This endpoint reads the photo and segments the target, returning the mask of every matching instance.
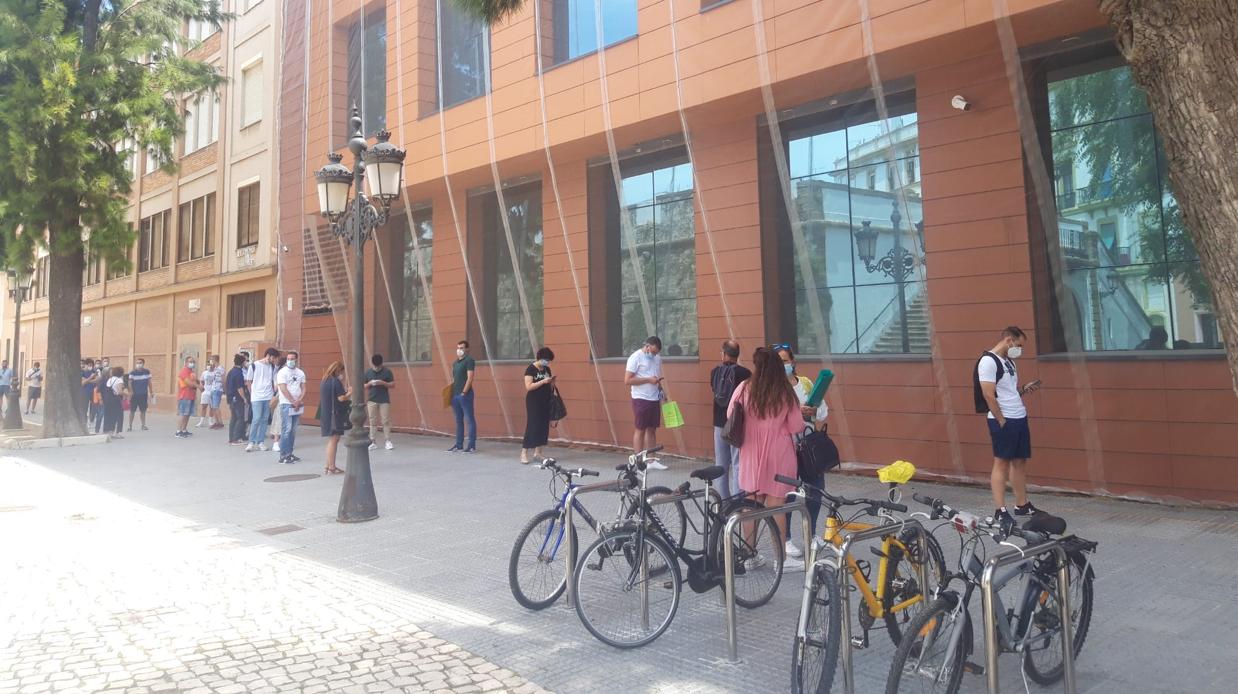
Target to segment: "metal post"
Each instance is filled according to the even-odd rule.
[[[20,352],[20,324],[22,304],[24,300],[25,292],[21,285],[21,277],[14,276],[14,285],[12,289],[15,307],[14,332],[12,350],[12,356],[10,362],[13,376],[11,380],[7,406],[3,422],[3,430],[19,430],[23,428],[18,377],[18,356]]]
[[[730,538],[740,523],[756,522],[765,518],[798,511],[801,518],[804,536],[811,545],[811,523],[805,500],[801,499],[791,503],[755,511],[738,510],[729,516],[724,527],[723,535],[724,581],[725,606],[727,627],[728,657],[731,662],[738,662],[738,639],[736,625],[736,607],[734,591],[734,546]],[[805,564],[805,571],[809,571],[809,566]]]
[[[573,487],[568,493],[565,502],[565,510],[564,523],[566,527],[567,543],[567,556],[565,562],[565,596],[568,607],[574,607],[575,601],[573,583],[576,557],[578,550],[575,534],[572,530],[574,526],[574,510],[576,497],[581,494],[602,491],[610,491],[623,492],[631,488],[630,482],[624,478],[615,481],[601,482],[589,485]]]
[[[850,571],[846,561],[851,552],[852,545],[856,542],[879,538],[889,534],[892,528],[911,528],[918,532],[924,559],[918,572],[921,583],[921,594],[923,602],[928,600],[927,564],[928,550],[927,532],[920,521],[912,518],[890,522],[846,535],[839,549],[839,563],[838,578],[840,594],[840,655],[846,694],[855,694],[852,646],[850,587]]]
[[[987,688],[990,694],[998,694],[1000,690],[998,667],[1000,653],[996,617],[993,610],[994,594],[992,583],[995,571],[1003,565],[1020,561],[1051,552],[1058,556],[1059,566],[1056,593],[1062,630],[1063,654],[1063,686],[1066,694],[1075,694],[1076,686],[1073,656],[1073,626],[1070,622],[1069,599],[1069,559],[1061,540],[1055,540],[1024,549],[1016,549],[990,558],[985,564],[981,578],[981,587],[985,642],[985,660]]]
[[[378,513],[368,450],[370,443],[367,426],[363,379],[365,369],[364,336],[364,244],[367,237],[377,226],[378,220],[365,214],[369,203],[363,192],[365,165],[361,157],[368,147],[362,132],[362,121],[355,107],[350,122],[354,129],[348,145],[354,157],[353,177],[354,193],[351,210],[347,213],[353,215],[350,243],[354,251],[352,362],[352,405],[350,420],[352,427],[345,445],[347,449],[346,468],[337,515],[338,522],[361,522],[377,519]]]

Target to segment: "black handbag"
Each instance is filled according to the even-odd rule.
[[[803,480],[809,480],[818,478],[826,472],[839,466],[841,461],[840,454],[836,445],[824,430],[816,430],[808,426],[803,434],[796,443],[798,477]]]
[[[723,441],[736,448],[741,448],[744,441],[745,413],[743,404],[739,401],[735,401],[727,420],[722,428],[721,435]]]
[[[549,417],[550,421],[555,422],[564,419],[567,415],[567,409],[563,400],[556,386],[552,386],[552,394],[548,402]]]

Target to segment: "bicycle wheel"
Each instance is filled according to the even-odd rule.
[[[663,542],[650,534],[632,530],[599,538],[586,551],[577,564],[574,579],[576,611],[585,628],[602,642],[617,648],[633,648],[645,645],[655,640],[669,627],[678,607],[681,579],[677,561]]]
[[[1063,677],[1062,632],[1057,600],[1053,591],[1056,586],[1056,561],[1048,560],[1042,579],[1047,583],[1035,607],[1025,649],[1023,668],[1028,677],[1042,686],[1054,684]],[[1093,573],[1087,563],[1086,557],[1082,553],[1074,552],[1068,555],[1070,562],[1070,575],[1069,594],[1070,616],[1073,628],[1073,652],[1076,659],[1080,652],[1089,629],[1093,605]]]
[[[959,690],[966,661],[972,645],[971,625],[966,609],[956,611],[955,599],[939,598],[931,603],[906,625],[907,638],[902,639],[891,664],[887,681],[886,694],[917,692],[930,692],[944,694],[954,694]],[[961,628],[962,633],[951,655],[949,648],[955,632]]]
[[[566,586],[566,563],[563,559],[568,551],[567,537],[563,531],[564,517],[559,510],[549,509],[536,514],[522,529],[513,546],[509,562],[509,584],[516,601],[528,609],[539,610],[550,606],[562,595]],[[571,533],[575,540],[576,534],[574,526]]]
[[[884,619],[890,639],[896,647],[900,642],[903,627],[911,621],[931,598],[932,590],[943,583],[946,571],[944,555],[938,542],[932,534],[927,534],[929,585],[926,589],[921,586],[918,571],[922,561],[917,533],[909,530],[902,533],[899,538],[899,544],[892,545],[882,594]],[[906,602],[924,594],[928,596],[912,604],[901,607]],[[860,601],[860,610],[867,609],[867,603]]]
[[[792,654],[792,694],[807,694],[828,693],[831,689],[839,654],[840,624],[840,607],[837,571],[829,564],[819,564],[813,570],[813,576],[807,597],[809,602],[803,640],[796,634]]]
[[[655,512],[665,527],[669,538],[674,540],[678,546],[683,547],[686,536],[687,526],[687,515],[684,503],[680,500],[650,506]],[[673,490],[663,486],[647,487],[646,494],[647,501],[651,502],[659,496],[673,496]],[[635,514],[636,506],[632,505],[625,517],[630,517]]]
[[[756,608],[768,602],[778,589],[782,578],[783,544],[774,518],[767,517],[752,523],[740,523],[738,532],[730,538],[734,549],[735,567],[734,586],[736,603],[746,608]],[[724,558],[723,532],[726,521],[735,511],[745,509],[757,510],[765,508],[751,499],[736,499],[723,504],[723,513],[712,526],[710,534],[710,560],[719,572],[723,570]]]

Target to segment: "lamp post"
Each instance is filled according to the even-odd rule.
[[[897,199],[892,201],[892,211],[890,217],[894,234],[893,248],[878,260],[876,256],[876,243],[879,232],[871,228],[871,221],[863,221],[861,230],[855,232],[857,254],[870,274],[880,272],[896,282],[898,291],[901,347],[903,352],[910,352],[910,341],[907,319],[905,283],[914,270],[917,262],[923,262],[923,257],[907,250],[902,244],[901,217]],[[922,221],[914,224],[923,250],[924,225]]]
[[[348,146],[354,157],[352,172],[341,163],[342,155],[334,152],[328,155],[330,162],[315,174],[321,215],[328,218],[334,235],[352,247],[355,272],[353,285],[352,382],[354,390],[350,420],[352,427],[345,443],[347,450],[346,471],[337,514],[338,522],[361,522],[377,518],[378,512],[371,472],[368,448],[371,442],[368,435],[362,378],[365,369],[364,346],[364,258],[363,249],[366,242],[387,220],[391,203],[399,197],[405,152],[388,142],[391,134],[385,130],[377,134],[377,143],[372,147],[367,146],[358,109],[354,104],[350,124],[353,131]],[[369,197],[363,190],[367,167],[373,169],[369,178]],[[349,199],[350,190],[355,184],[355,194]]]
[[[20,391],[17,382],[17,374],[19,369],[18,358],[20,354],[20,330],[21,308],[32,285],[33,274],[28,270],[8,270],[7,275],[10,286],[9,296],[13,298],[15,303],[15,315],[12,353],[10,360],[13,376],[3,423],[3,430],[17,430],[23,428],[23,422],[20,403]]]

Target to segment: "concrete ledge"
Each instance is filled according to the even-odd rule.
[[[107,443],[111,438],[105,434],[97,434],[77,437],[37,438],[29,436],[12,437],[5,440],[2,446],[11,450],[23,450],[55,448],[100,444]]]

